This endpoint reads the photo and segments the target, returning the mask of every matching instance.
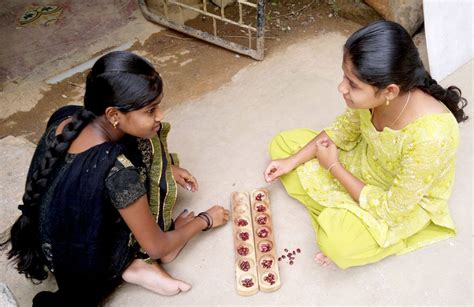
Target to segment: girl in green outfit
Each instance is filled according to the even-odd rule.
[[[441,88],[423,67],[417,49],[406,30],[397,23],[379,20],[354,33],[345,43],[342,67],[344,75],[338,89],[347,104],[347,110],[336,119],[334,123],[320,132],[303,129],[298,129],[282,132],[274,138],[270,146],[272,160],[264,172],[265,180],[270,183],[279,178],[289,194],[307,207],[317,235],[317,242],[321,251],[314,259],[324,265],[334,262],[338,267],[345,268],[373,263],[393,254],[398,255],[455,235],[455,227],[448,211],[448,200],[453,186],[456,152],[459,142],[458,123],[468,119],[463,110],[467,103],[458,87]]]

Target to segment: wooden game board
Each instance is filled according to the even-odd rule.
[[[253,191],[249,194],[245,192],[232,192],[231,197],[232,216],[233,226],[234,250],[236,257],[235,267],[237,286],[237,291],[240,295],[247,296],[256,294],[259,290],[265,292],[272,292],[278,290],[281,285],[277,258],[275,252],[276,248],[274,239],[272,217],[268,190],[264,189],[258,189]]]

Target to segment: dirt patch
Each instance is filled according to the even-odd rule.
[[[184,102],[188,102],[220,87],[229,81],[240,69],[257,62],[252,59],[239,55],[227,50],[170,30],[166,30],[152,35],[142,43],[136,42],[129,50],[146,57],[153,63],[164,79],[165,87],[165,98],[162,105],[165,110]],[[331,8],[327,4],[316,1],[288,1],[269,1],[266,10],[266,26],[265,57],[269,57],[296,42],[329,32],[337,31],[346,35],[358,28],[358,24],[332,16]],[[84,91],[84,82],[87,71],[75,75],[42,91],[43,96],[34,108],[26,112],[18,112],[0,122],[0,138],[10,135],[23,136],[35,143],[39,140],[47,120],[52,112],[63,105],[72,104],[81,104]],[[186,23],[200,29],[208,27],[209,20],[199,17]],[[238,36],[242,35],[239,30],[229,27],[230,30],[225,29],[219,34],[233,39],[242,40]]]

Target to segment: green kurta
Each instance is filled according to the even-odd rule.
[[[296,198],[303,202],[313,213],[312,219],[316,230],[318,229],[318,215],[326,208],[339,208],[351,212],[363,225],[381,248],[387,248],[403,242],[404,248],[395,252],[400,254],[455,235],[455,227],[448,211],[448,200],[453,186],[456,154],[459,141],[458,124],[451,113],[429,114],[416,120],[399,131],[386,128],[382,131],[377,131],[371,121],[371,114],[369,110],[361,109],[347,109],[332,125],[324,130],[339,149],[339,159],[349,171],[366,184],[361,193],[359,202],[354,201],[341,184],[328,171],[321,167],[316,159],[311,160],[295,169],[297,176],[292,175],[281,179],[288,191],[300,185],[302,193]],[[293,154],[306,145],[319,132],[303,129],[298,129],[281,133],[274,141],[270,149],[273,158],[281,158],[288,154]],[[421,233],[430,225],[437,230]],[[302,194],[308,195],[307,202]],[[299,179],[298,183],[290,181]]]

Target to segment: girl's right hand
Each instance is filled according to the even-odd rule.
[[[293,170],[294,166],[290,159],[288,158],[287,158],[285,159],[274,160],[270,162],[270,163],[267,167],[264,173],[264,178],[267,183],[271,183],[273,182],[281,176],[286,174]]]
[[[230,211],[221,206],[217,205],[215,205],[207,210],[206,212],[210,215],[213,221],[213,227],[211,228],[215,228],[223,225],[226,224],[229,219],[230,215]]]

